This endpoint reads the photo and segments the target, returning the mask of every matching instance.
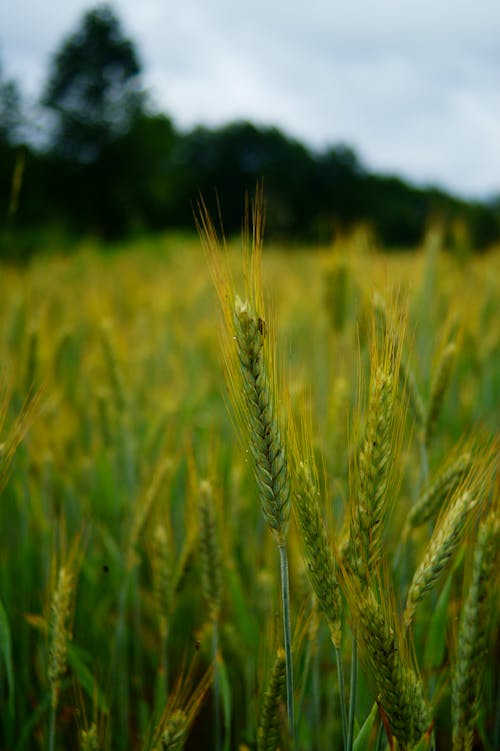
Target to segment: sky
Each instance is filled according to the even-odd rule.
[[[171,116],[178,127],[186,130],[197,124],[216,125],[243,118],[264,125],[275,125],[315,149],[342,143],[352,146],[367,169],[399,175],[419,185],[437,185],[462,196],[482,198],[500,193],[500,1],[494,0],[309,0],[117,0],[112,4],[126,33],[136,44],[143,66],[143,80],[157,106]],[[2,0],[0,7],[0,58],[4,76],[16,78],[25,94],[37,95],[46,80],[51,57],[65,36],[75,30],[83,13],[96,4],[79,0]]]

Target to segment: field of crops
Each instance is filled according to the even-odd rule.
[[[435,231],[418,252],[383,254],[362,231],[330,248],[307,250],[264,247],[261,291],[258,272],[238,242],[230,243],[227,259],[212,239],[172,236],[108,251],[87,244],[64,256],[39,256],[26,268],[2,267],[0,281],[1,436],[0,573],[0,748],[6,751],[212,749],[487,749],[500,749],[500,625],[499,591],[500,505],[497,465],[500,387],[500,255],[450,257]]]

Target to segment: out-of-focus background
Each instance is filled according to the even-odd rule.
[[[498,604],[500,501],[493,480],[498,443],[500,378],[500,6],[486,0],[305,2],[269,0],[129,0],[93,7],[76,0],[0,0],[0,750],[4,751],[230,751],[363,749],[377,751],[396,748],[494,751],[500,748],[500,611]],[[264,198],[263,300],[240,244],[246,194]],[[373,571],[332,607],[344,633],[336,656],[322,609],[329,610],[332,576],[363,570],[368,562]],[[285,705],[281,571],[289,571],[294,686]],[[310,499],[289,525],[286,566],[268,526],[270,481],[281,520],[301,502],[296,488]],[[207,265],[196,229],[200,197],[226,236],[226,255],[209,232]],[[373,606],[379,630],[370,654],[360,602]],[[408,595],[430,548],[432,570],[420,599]],[[326,566],[321,593],[314,595],[308,575],[315,560]],[[239,322],[222,337],[214,278],[229,322]],[[415,612],[404,625],[401,612],[406,599]],[[248,443],[247,423],[258,437]],[[232,392],[237,411],[226,408]]]
[[[500,10],[492,0],[411,4],[362,0],[344,6],[318,0],[304,4],[190,0],[180,3],[118,1],[113,5],[90,6],[83,1],[40,3],[6,1],[0,9],[0,221],[3,256],[25,257],[47,243],[88,235],[111,239],[172,229],[193,229],[192,205],[201,192],[210,203],[217,190],[227,232],[239,230],[244,195],[263,177],[265,184],[268,234],[280,239],[323,243],[363,222],[385,246],[413,246],[419,243],[430,222],[440,222],[449,244],[485,249],[500,236],[500,67],[498,49]]]

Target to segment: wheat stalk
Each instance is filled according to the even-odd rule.
[[[220,733],[220,693],[218,663],[219,637],[218,625],[222,591],[222,557],[217,532],[217,527],[212,487],[208,480],[204,480],[200,483],[198,504],[199,514],[199,536],[202,588],[212,626],[212,657],[214,665],[214,743],[216,751],[221,748]]]
[[[449,383],[457,350],[456,342],[450,342],[442,351],[432,380],[428,406],[425,418],[424,431],[425,443],[428,448],[433,437],[438,419]]]
[[[488,614],[500,547],[500,515],[496,511],[489,514],[480,524],[473,562],[471,579],[466,598],[462,606],[458,633],[456,657],[452,675],[452,700],[453,746],[454,751],[468,751],[472,749],[473,731],[480,710],[481,688],[485,659],[488,649],[487,637],[488,631]]]
[[[447,512],[443,515],[430,540],[421,562],[414,575],[408,591],[404,618],[407,625],[411,622],[415,609],[426,593],[432,588],[460,545],[467,523],[470,519],[473,510],[478,508],[480,501],[480,496],[476,493],[469,490],[463,490],[453,501]]]
[[[295,472],[296,482],[296,489],[294,495],[294,505],[304,545],[307,570],[318,604],[327,621],[334,646],[340,648],[342,633],[342,604],[339,584],[334,556],[328,539],[326,527],[320,509],[320,495],[314,471],[308,462],[299,462]]]
[[[81,730],[81,751],[99,751],[100,747],[99,742],[97,727],[95,723],[93,723],[88,730]]]
[[[236,340],[243,378],[243,385],[247,410],[250,426],[250,447],[254,461],[254,472],[259,489],[263,514],[275,536],[278,546],[284,546],[288,527],[290,512],[290,482],[285,449],[279,425],[275,415],[276,410],[272,397],[272,393],[263,353],[265,331],[263,321],[251,308],[248,302],[243,303],[238,297],[234,300]]]
[[[260,715],[257,740],[257,745],[258,751],[276,751],[280,743],[281,733],[281,727],[280,706],[283,700],[285,693],[286,669],[286,662],[284,649],[279,648],[272,667],[267,688],[264,694]]]
[[[264,311],[261,277],[261,263],[264,215],[262,195],[259,191],[253,210],[251,251],[247,263],[247,295],[244,301],[235,293],[227,262],[205,206],[200,207],[199,229],[222,309],[225,330],[223,352],[226,361],[229,386],[236,415],[252,458],[252,467],[258,488],[263,515],[276,540],[280,560],[281,588],[287,683],[287,709],[290,731],[293,738],[294,728],[293,675],[292,658],[288,556],[286,542],[291,508],[290,495],[290,480],[287,455],[278,405],[278,380],[275,368],[275,346]],[[244,245],[248,253],[249,242],[248,215]]]
[[[51,706],[48,751],[54,751],[55,745],[55,722],[60,690],[61,680],[66,671],[67,663],[67,646],[72,637],[71,628],[72,604],[75,582],[74,572],[69,565],[63,566],[59,569],[56,585],[51,598],[49,626],[49,650],[48,677],[51,693]]]
[[[182,751],[187,736],[188,728],[188,718],[185,712],[180,709],[176,709],[167,720],[160,741],[158,751]]]
[[[393,495],[391,484],[398,451],[402,427],[404,423],[404,414],[396,411],[396,390],[401,352],[402,333],[398,330],[397,337],[392,328],[404,329],[404,321],[387,319],[381,343],[377,342],[376,331],[372,334],[371,370],[367,422],[355,469],[355,483],[351,495],[349,540],[344,546],[345,561],[361,582],[365,585],[375,576],[381,561],[381,545],[383,526]]]
[[[212,487],[208,480],[204,480],[200,483],[198,504],[199,516],[199,550],[200,554],[202,590],[208,609],[210,621],[217,622],[221,605],[222,583],[222,557],[217,532],[217,527]]]
[[[415,672],[405,655],[404,647],[387,618],[382,607],[376,599],[372,591],[368,589],[359,599],[356,608],[356,621],[359,625],[359,630],[378,689],[380,702],[389,720],[391,730],[403,749],[416,744],[429,725],[431,718],[429,706],[425,700],[422,682]]]
[[[422,492],[410,511],[407,522],[409,526],[416,527],[430,521],[438,514],[445,499],[454,493],[472,467],[472,456],[470,452],[465,452],[448,466],[444,468]]]

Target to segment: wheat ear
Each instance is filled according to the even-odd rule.
[[[214,746],[216,751],[221,748],[220,727],[220,693],[218,663],[219,637],[219,615],[221,603],[222,585],[222,557],[218,539],[216,518],[212,487],[208,480],[203,480],[200,484],[198,505],[199,511],[199,536],[201,567],[202,588],[212,626],[212,657],[214,664]]]
[[[408,516],[408,525],[414,527],[419,526],[435,518],[447,496],[452,495],[461,483],[465,476],[470,470],[472,466],[472,456],[470,452],[465,452],[454,461],[447,467],[437,474],[433,480],[423,491],[415,503],[412,507]]]
[[[315,478],[315,474],[308,462],[300,462],[296,469],[296,490],[294,494],[294,506],[304,546],[308,574],[315,594],[317,602],[326,619],[334,646],[340,648],[342,632],[342,603],[335,561],[328,539],[325,523],[320,510],[320,495]]]
[[[171,715],[167,721],[160,740],[160,744],[157,751],[182,751],[187,736],[188,728],[188,719],[186,713],[180,709],[176,709]]]
[[[405,390],[408,397],[409,406],[413,412],[418,426],[422,429],[425,422],[425,410],[422,397],[413,371],[407,359],[401,357],[399,368],[399,380]],[[391,320],[385,299],[379,293],[375,293],[373,297],[373,304],[374,310],[379,319],[382,331],[386,337],[389,333],[393,338],[392,342],[395,352],[398,348],[398,339],[400,332],[391,324]]]
[[[475,549],[470,584],[462,609],[458,633],[456,658],[452,676],[452,705],[453,751],[470,751],[472,747],[473,731],[479,713],[482,677],[487,650],[488,612],[500,546],[500,517],[498,513],[491,513],[484,519],[479,528],[477,544]]]
[[[222,559],[218,536],[213,494],[211,483],[207,480],[203,480],[200,484],[198,505],[199,515],[199,546],[201,566],[201,576],[203,593],[208,609],[210,620],[216,623],[220,611],[222,588]]]
[[[393,628],[388,621],[381,606],[375,597],[372,591],[368,589],[358,602],[356,609],[357,617],[360,627],[359,631],[375,678],[383,709],[388,718],[391,730],[403,749],[416,744],[429,725],[431,719],[429,705],[425,702],[422,682],[415,672],[405,655],[404,645],[397,639]]]
[[[389,499],[388,493],[390,474],[392,469],[395,449],[394,440],[394,381],[391,362],[389,357],[384,366],[380,365],[376,366],[371,376],[368,418],[364,438],[358,460],[357,482],[351,507],[350,537],[347,547],[347,562],[360,581],[366,584],[375,573],[381,558],[381,542],[383,523],[388,509]]]
[[[261,263],[264,217],[262,193],[259,189],[253,209],[251,253],[247,257],[247,299],[243,302],[234,292],[227,257],[221,248],[205,206],[200,207],[199,229],[205,248],[224,316],[225,334],[224,355],[226,360],[229,385],[236,413],[248,441],[263,514],[275,538],[279,550],[287,685],[287,708],[290,733],[294,735],[293,675],[288,558],[286,544],[290,513],[290,480],[285,446],[278,411],[274,347],[269,345],[268,327],[264,316],[261,277]],[[247,252],[249,247],[248,215],[244,239]]]
[[[453,502],[447,513],[443,515],[430,540],[422,560],[415,573],[409,588],[404,616],[406,625],[410,624],[417,605],[423,598],[426,592],[432,588],[460,545],[464,531],[473,511],[479,504],[479,495],[468,490],[463,490]]]
[[[260,715],[257,742],[258,751],[276,751],[280,743],[281,733],[281,725],[280,706],[283,700],[285,693],[286,662],[284,649],[279,648],[272,667],[267,688],[264,694]]]
[[[429,400],[427,412],[425,417],[424,434],[426,447],[429,446],[433,437],[448,385],[450,380],[457,349],[455,342],[450,342],[443,350],[437,365],[434,376],[432,380]]]
[[[74,574],[70,566],[62,566],[59,570],[55,589],[51,599],[49,629],[49,653],[48,676],[51,692],[51,710],[48,749],[53,751],[55,744],[55,721],[60,689],[61,680],[65,673],[67,664],[67,646],[72,637],[71,630],[72,601],[74,589]]]
[[[286,456],[280,428],[276,419],[269,379],[264,357],[265,323],[251,308],[248,302],[242,302],[237,296],[234,307],[234,318],[237,348],[243,379],[243,386],[250,430],[250,447],[254,461],[254,472],[259,489],[263,514],[275,536],[278,546],[284,546],[286,537],[290,514],[290,483]]]
[[[100,747],[99,743],[97,727],[95,723],[93,723],[88,730],[82,730],[81,735],[81,741],[80,745],[81,751],[99,751]]]

